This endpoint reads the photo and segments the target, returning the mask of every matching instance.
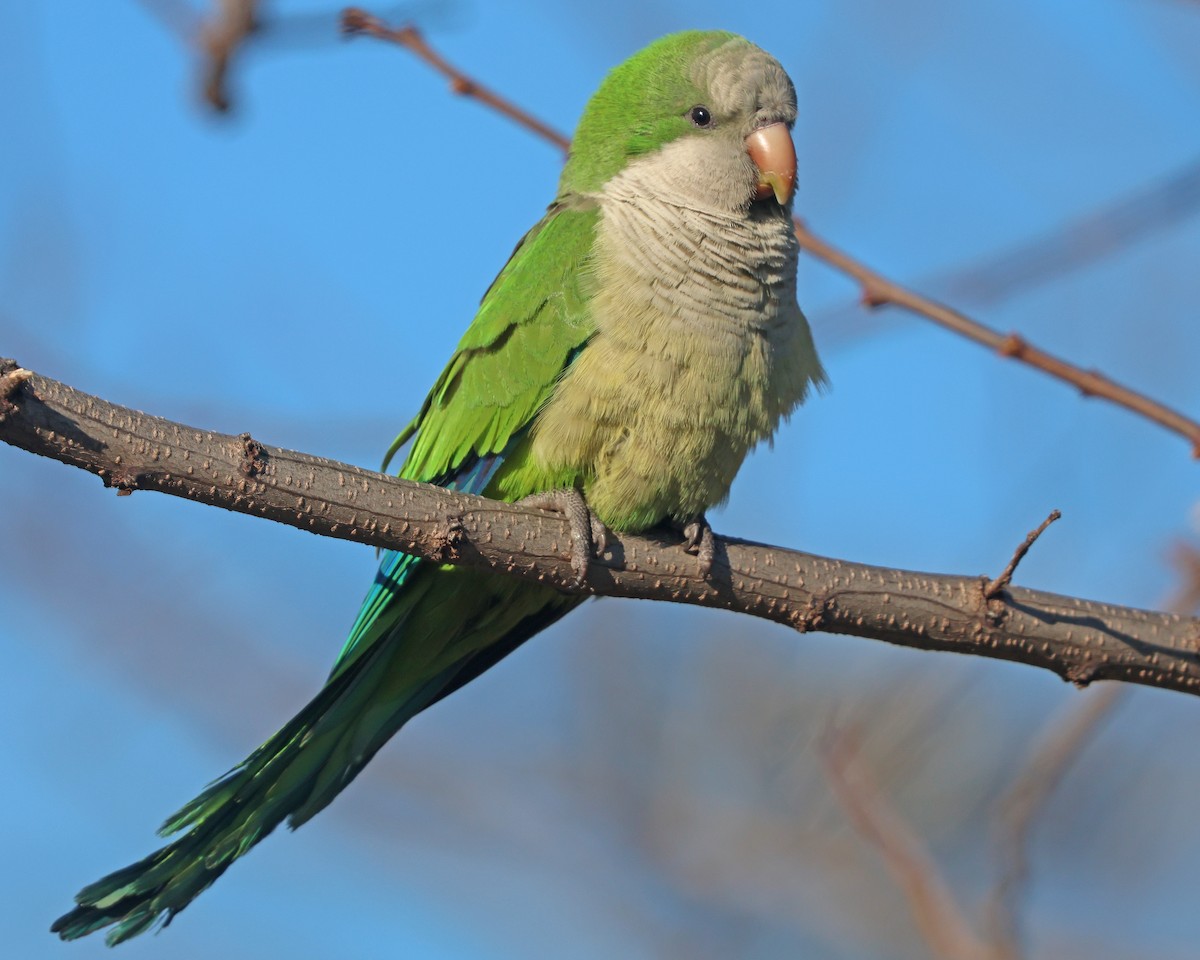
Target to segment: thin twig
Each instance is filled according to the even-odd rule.
[[[269,17],[260,15],[260,29],[256,41],[260,46],[274,49],[324,46],[344,39],[341,23],[343,8],[332,2],[328,9],[319,9],[282,13],[271,7]],[[455,0],[408,0],[383,5],[378,17],[384,20],[402,17],[411,20],[419,18],[426,26],[448,18],[455,5]]]
[[[1084,396],[1101,397],[1142,416],[1184,437],[1191,443],[1193,456],[1200,458],[1200,423],[1095,371],[1085,369],[1035,347],[1017,333],[1001,334],[961,313],[894,282],[818,236],[803,221],[795,219],[796,239],[811,255],[857,280],[861,286],[863,303],[871,307],[889,304],[904,308],[991,349],[1002,356],[1016,359],[1077,387]],[[408,49],[450,80],[453,92],[474,97],[566,152],[570,140],[516,105],[491,91],[446,61],[429,46],[414,27],[391,28],[375,16],[359,8],[348,8],[343,14],[343,28],[348,34],[363,33],[390,41]]]
[[[362,34],[389,41],[407,49],[450,81],[451,90],[457,94],[474,98],[528,130],[560,148],[564,153],[569,150],[570,142],[569,138],[510,101],[475,80],[448,62],[429,46],[415,26],[409,25],[398,28],[390,27],[379,18],[359,8],[351,7],[342,12],[342,29],[349,36]]]
[[[986,599],[992,599],[998,596],[1002,590],[1008,587],[1017,567],[1032,546],[1049,525],[1061,518],[1061,511],[1055,509],[1048,516],[1036,529],[1029,532],[1024,540],[1015,550],[1008,564],[997,578],[990,581],[984,588],[984,595]]]
[[[879,853],[906,898],[917,927],[934,956],[948,960],[991,960],[993,953],[979,938],[937,867],[921,837],[883,798],[864,765],[858,761],[855,738],[849,732],[827,735],[820,751],[831,787],[856,829]]]

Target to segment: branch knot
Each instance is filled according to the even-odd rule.
[[[431,552],[428,558],[431,562],[437,563],[448,562],[459,557],[459,548],[469,539],[466,530],[462,517],[452,516],[446,519],[445,523],[438,525],[433,532],[431,539]]]
[[[262,444],[256,440],[248,433],[241,433],[238,438],[242,447],[242,459],[239,466],[241,473],[248,478],[254,478],[265,472],[268,467],[268,455]]]
[[[22,388],[33,376],[32,371],[22,368],[12,359],[0,359],[0,421],[17,409],[13,399],[18,395]]]

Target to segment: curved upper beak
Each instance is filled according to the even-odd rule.
[[[797,162],[794,145],[787,125],[781,121],[754,130],[746,139],[746,150],[760,173],[756,193],[756,199],[765,199],[773,194],[780,205],[785,205],[790,199],[794,189]]]

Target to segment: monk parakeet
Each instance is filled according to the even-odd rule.
[[[526,235],[483,298],[479,311],[414,419],[393,443],[387,460],[408,444],[399,476],[491,497],[557,506],[577,521],[584,500],[583,542],[594,519],[597,530],[640,531],[665,522],[683,529],[703,565],[712,557],[704,511],[724,500],[747,451],[767,438],[823,376],[807,324],[796,302],[797,245],[790,218],[796,159],[789,132],[797,115],[794,87],[777,60],[742,38],[725,32],[685,32],[658,40],[612,71],[586,107],[552,204]],[[294,829],[322,810],[409,719],[467,683],[583,601],[546,585],[387,552],[331,674],[313,700],[252,754],[165,822],[160,833],[180,836],[144,859],[86,887],[51,929],[70,940],[111,925],[111,945],[170,920],[285,818]]]

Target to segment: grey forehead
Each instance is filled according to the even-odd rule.
[[[764,51],[743,39],[736,38],[697,58],[693,68],[692,79],[700,88],[708,91],[712,101],[710,106],[719,113],[752,112],[791,123],[796,119],[796,94],[791,80],[778,61]]]

